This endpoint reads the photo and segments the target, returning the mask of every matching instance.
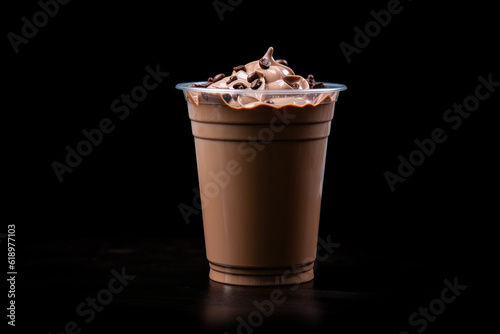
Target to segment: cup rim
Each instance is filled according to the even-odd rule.
[[[325,93],[329,93],[346,90],[347,88],[345,85],[337,83],[331,83],[323,82],[325,88],[303,89],[298,90],[292,89],[278,89],[280,90],[272,89],[257,90],[247,89],[226,89],[214,88],[194,87],[190,85],[195,84],[204,84],[208,81],[197,81],[195,82],[188,82],[180,83],[175,86],[176,89],[185,91],[198,92],[213,93],[226,94],[229,92],[232,94],[256,94],[254,93],[262,94],[285,95],[294,95],[299,94],[318,93],[316,94]]]

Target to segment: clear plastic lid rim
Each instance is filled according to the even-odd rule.
[[[329,83],[323,82],[324,88],[305,89],[295,90],[297,89],[275,90],[266,90],[238,89],[221,89],[198,87],[190,86],[193,84],[205,84],[207,81],[200,81],[196,82],[190,82],[180,83],[175,86],[175,88],[180,90],[187,91],[198,92],[213,93],[226,94],[229,92],[232,94],[242,94],[257,93],[279,95],[295,95],[300,92],[301,93],[329,93],[346,90],[347,88],[345,85],[336,83]]]

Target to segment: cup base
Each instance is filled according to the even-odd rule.
[[[303,265],[297,267],[271,268],[267,269],[237,268],[228,267],[210,263],[210,267],[209,278],[214,281],[220,283],[232,285],[249,286],[269,286],[292,285],[304,283],[311,281],[314,277],[314,263]]]

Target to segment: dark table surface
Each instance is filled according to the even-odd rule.
[[[128,239],[95,239],[56,240],[34,243],[26,248],[29,255],[19,259],[18,292],[17,329],[34,328],[41,333],[189,333],[213,332],[218,333],[310,332],[333,333],[422,333],[450,333],[467,328],[478,330],[487,318],[487,311],[482,311],[479,318],[475,310],[480,309],[478,285],[473,283],[479,273],[468,268],[434,264],[430,265],[401,261],[378,255],[376,248],[368,252],[355,243],[341,242],[334,252],[316,262],[315,280],[298,286],[258,287],[229,286],[211,281],[208,277],[208,266],[202,239],[129,238]],[[454,300],[448,304],[436,301],[447,286],[445,280],[461,287],[455,299],[449,290],[444,297]],[[416,315],[411,325],[408,318],[415,312],[420,312],[420,307],[433,309],[439,315]]]

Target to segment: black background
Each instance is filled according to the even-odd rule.
[[[401,1],[402,10],[348,63],[339,46],[342,41],[354,45],[355,26],[362,28],[374,18],[369,13],[387,8],[387,1],[341,2],[244,1],[225,13],[222,22],[211,1],[138,1],[109,3],[73,1],[60,7],[58,13],[15,53],[8,39],[4,38],[4,64],[6,68],[3,103],[5,138],[3,142],[6,189],[6,223],[16,223],[19,273],[24,263],[33,263],[38,251],[68,240],[83,244],[98,241],[127,244],[150,238],[163,239],[166,245],[187,239],[203,242],[202,214],[190,216],[188,225],[178,209],[181,202],[192,206],[194,188],[198,186],[193,138],[182,93],[173,87],[179,82],[203,80],[220,72],[229,74],[233,67],[259,58],[272,45],[275,58],[285,58],[298,75],[313,73],[318,81],[345,83],[349,90],[340,93],[329,139],[319,236],[357,247],[362,260],[376,256],[385,263],[414,263],[437,270],[429,279],[439,292],[443,279],[457,277],[469,287],[463,302],[449,311],[440,332],[468,324],[473,328],[487,317],[488,311],[472,314],[481,304],[481,295],[489,291],[487,274],[490,263],[492,228],[498,219],[493,209],[498,202],[495,188],[498,133],[492,114],[498,110],[498,89],[454,131],[442,118],[446,110],[475,92],[479,75],[500,82],[497,18],[491,5],[463,2]],[[18,304],[52,305],[54,313],[29,324],[34,308],[18,313],[19,328],[32,325],[44,332],[60,330],[85,294],[60,289],[49,284],[27,285],[25,291],[19,285]],[[96,128],[102,118],[111,118],[116,129],[59,183],[51,165],[54,161],[64,162],[67,144],[74,148],[83,139],[82,130]],[[417,148],[414,141],[429,138],[432,130],[443,128],[448,140],[436,146],[435,152],[392,192],[383,176],[386,171],[397,173],[399,155],[406,157]],[[146,66],[157,67],[170,74],[122,121],[110,109],[111,102],[143,82]],[[20,34],[23,15],[30,19],[40,8],[36,1],[27,1],[3,11],[4,36],[11,32]],[[53,266],[60,271],[36,273],[41,276],[72,280],[63,264]],[[403,314],[410,314],[430,298],[408,300],[409,307]],[[104,329],[101,322],[84,329],[90,333]],[[137,318],[130,322],[152,329]],[[20,282],[36,280],[32,276],[19,278]]]

